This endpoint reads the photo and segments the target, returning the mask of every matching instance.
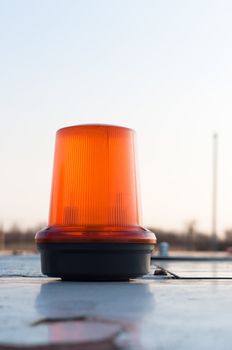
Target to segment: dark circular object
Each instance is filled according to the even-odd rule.
[[[41,256],[42,273],[50,277],[59,277],[65,280],[76,280],[81,281],[85,280],[98,281],[116,281],[139,277],[149,272],[151,252],[154,248],[154,244],[143,244],[125,243],[121,244],[105,243],[37,243]]]

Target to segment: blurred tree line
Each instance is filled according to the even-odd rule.
[[[210,251],[212,247],[212,240],[211,236],[197,230],[195,220],[187,223],[185,228],[182,232],[178,232],[170,230],[163,230],[158,228],[152,227],[148,228],[155,233],[157,238],[158,243],[163,242],[168,242],[171,250],[205,251]],[[0,224],[0,249],[10,250],[15,251],[27,251],[36,252],[36,246],[34,241],[35,233],[41,229],[46,226],[43,224],[24,230],[17,225],[14,225],[5,232]],[[232,246],[232,229],[225,231],[224,237],[220,237],[217,242],[218,250],[223,251],[227,249]]]
[[[45,226],[46,225],[38,225],[34,227],[30,228],[24,230],[17,225],[13,225],[13,226],[8,229],[9,230],[4,231],[2,227],[0,225],[0,249],[10,250],[15,251],[29,251],[34,252],[37,250],[36,247],[34,240],[36,232],[37,232]]]
[[[178,250],[197,251],[208,251],[212,250],[212,239],[211,235],[201,232],[196,229],[196,221],[190,221],[186,226],[183,232],[179,232],[168,230],[163,230],[158,228],[152,227],[148,228],[155,233],[157,238],[157,243],[164,242],[168,242],[170,246],[170,249]],[[217,247],[219,251],[223,251],[229,249],[227,248],[232,247],[232,229],[225,231],[224,237],[217,237]]]

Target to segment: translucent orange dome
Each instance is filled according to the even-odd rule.
[[[134,131],[128,128],[106,125],[78,125],[57,130],[50,211],[49,227],[35,236],[39,242],[50,241],[94,241],[103,240],[118,242],[122,241],[155,243],[155,235],[140,226],[140,213],[137,183],[137,175],[135,157]]]

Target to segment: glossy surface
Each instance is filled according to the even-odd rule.
[[[7,350],[18,348],[35,349],[35,346],[44,345],[43,349],[54,349],[54,343],[66,349],[75,343],[75,349],[99,349],[146,350],[161,349],[165,350],[174,349],[183,350],[190,349],[231,350],[231,333],[232,305],[231,301],[232,285],[231,280],[194,280],[170,279],[161,276],[157,278],[151,275],[131,282],[98,283],[74,282],[61,282],[52,278],[39,277],[39,256],[21,257],[0,257],[1,268],[9,277],[0,277],[0,350],[4,349],[4,344],[8,346]],[[227,272],[227,276],[232,276],[230,264],[222,262],[218,263],[208,261],[200,264],[194,262],[186,267],[183,261],[169,266],[173,272],[190,277],[199,275],[221,277],[220,271]],[[14,277],[16,272],[18,276],[21,270],[22,275],[31,276],[26,278],[21,277]],[[212,273],[216,269],[217,274]]]

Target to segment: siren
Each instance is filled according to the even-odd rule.
[[[156,242],[155,234],[141,226],[140,219],[140,207],[137,184],[134,131],[128,128],[108,125],[79,125],[63,128],[57,131],[56,138],[54,163],[49,220],[48,226],[36,234],[36,242],[41,255],[42,272],[48,276],[61,278],[65,280],[128,280],[148,273],[150,265],[150,257]]]

